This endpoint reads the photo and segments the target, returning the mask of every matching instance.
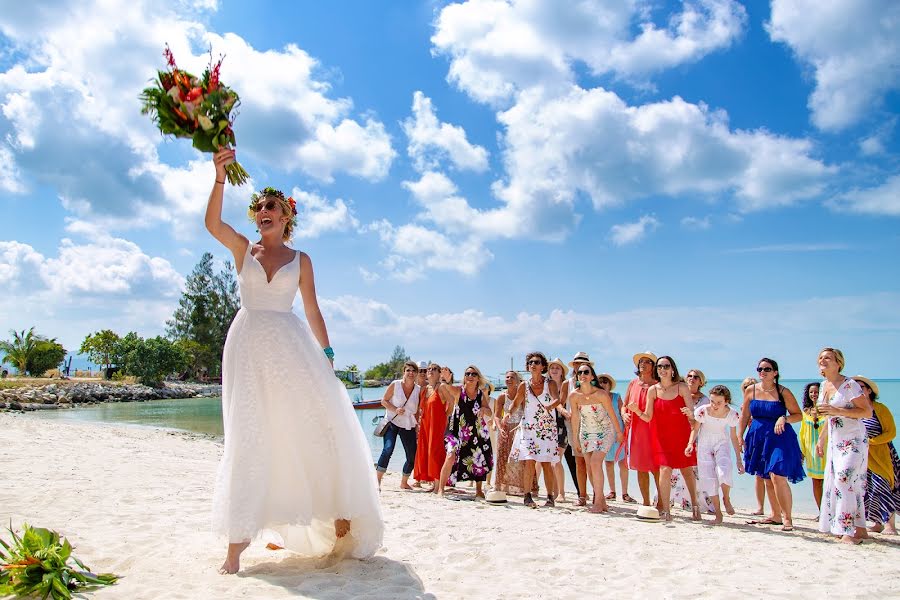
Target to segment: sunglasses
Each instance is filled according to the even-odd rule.
[[[579,375],[591,375],[591,371],[588,369],[583,369],[576,372]]]
[[[605,378],[599,378],[598,381],[601,385],[604,384],[611,384],[611,382],[609,379]]]
[[[757,367],[756,371],[759,373],[767,372],[773,372],[774,370],[772,367],[768,366],[764,367]]]
[[[270,211],[274,210],[274,208],[280,204],[277,200],[271,200],[271,199],[265,202],[258,203],[256,209],[256,213],[264,209]]]
[[[700,376],[695,374],[689,374],[685,377],[688,378],[700,378]]]
[[[475,372],[466,372],[464,375],[467,377],[476,377],[479,375]]]
[[[419,369],[418,373],[426,373],[427,371],[427,369]]]
[[[669,364],[658,364],[657,367],[658,370],[667,370],[672,368],[673,367]]]
[[[527,362],[528,367],[529,366],[536,365],[543,365],[542,361],[538,359],[532,359]]]

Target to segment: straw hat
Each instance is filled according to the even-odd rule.
[[[660,522],[660,516],[659,512],[655,507],[649,506],[640,506],[637,511],[636,517],[639,521],[650,522]]]
[[[876,383],[869,379],[860,375],[856,375],[851,378],[858,382],[863,382],[867,384],[872,390],[876,396],[879,395],[879,389]]]
[[[571,362],[568,363],[570,367],[574,368],[576,362],[580,362],[589,363],[593,368],[594,364],[590,359],[589,356],[586,352],[578,352],[573,358]]]
[[[655,364],[657,360],[656,355],[648,351],[643,352],[639,352],[633,356],[633,364],[637,367],[640,359],[645,358],[649,359]]]
[[[507,498],[505,492],[498,490],[494,490],[487,492],[485,499],[487,503],[492,504],[503,504],[507,503]]]
[[[557,357],[550,361],[547,366],[548,370],[550,366],[555,364],[561,367],[563,371],[563,378],[565,379],[567,375],[569,369],[563,362],[561,358]]]
[[[615,378],[611,375],[607,373],[599,373],[601,374],[597,374],[597,376],[598,380],[602,378],[606,378],[610,380],[611,384],[610,391],[614,390],[616,386],[616,382]]]

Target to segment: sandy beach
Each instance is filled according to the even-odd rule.
[[[677,512],[673,524],[637,522],[633,506],[614,503],[612,516],[591,515],[566,503],[555,509],[528,510],[515,499],[503,507],[465,500],[453,501],[398,490],[399,476],[388,473],[382,494],[386,523],[385,545],[371,561],[301,558],[254,543],[245,554],[240,575],[223,577],[215,572],[223,559],[224,543],[209,532],[210,505],[215,468],[223,446],[204,436],[149,428],[45,421],[26,414],[0,413],[0,523],[19,527],[23,522],[59,530],[73,542],[76,554],[93,569],[123,576],[118,585],[92,593],[97,598],[430,598],[570,598],[589,594],[625,598],[648,596],[664,598],[720,597],[805,597],[870,594],[885,598],[897,594],[896,566],[900,553],[900,539],[874,535],[863,547],[847,548],[816,532],[811,516],[797,515],[793,534],[743,524],[748,517],[742,509],[721,528],[690,523],[688,513]]]

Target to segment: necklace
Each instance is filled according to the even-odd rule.
[[[772,388],[768,389],[764,388],[761,383],[760,386],[761,391],[766,392],[771,392],[775,391],[776,387],[774,385]]]

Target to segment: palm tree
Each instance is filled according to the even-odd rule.
[[[10,330],[13,336],[12,341],[0,341],[0,351],[5,355],[0,363],[6,363],[15,367],[18,372],[22,375],[26,374],[28,359],[35,350],[38,342],[42,341],[41,337],[34,334],[34,327],[31,327],[26,334],[25,329],[18,333],[14,330]]]

